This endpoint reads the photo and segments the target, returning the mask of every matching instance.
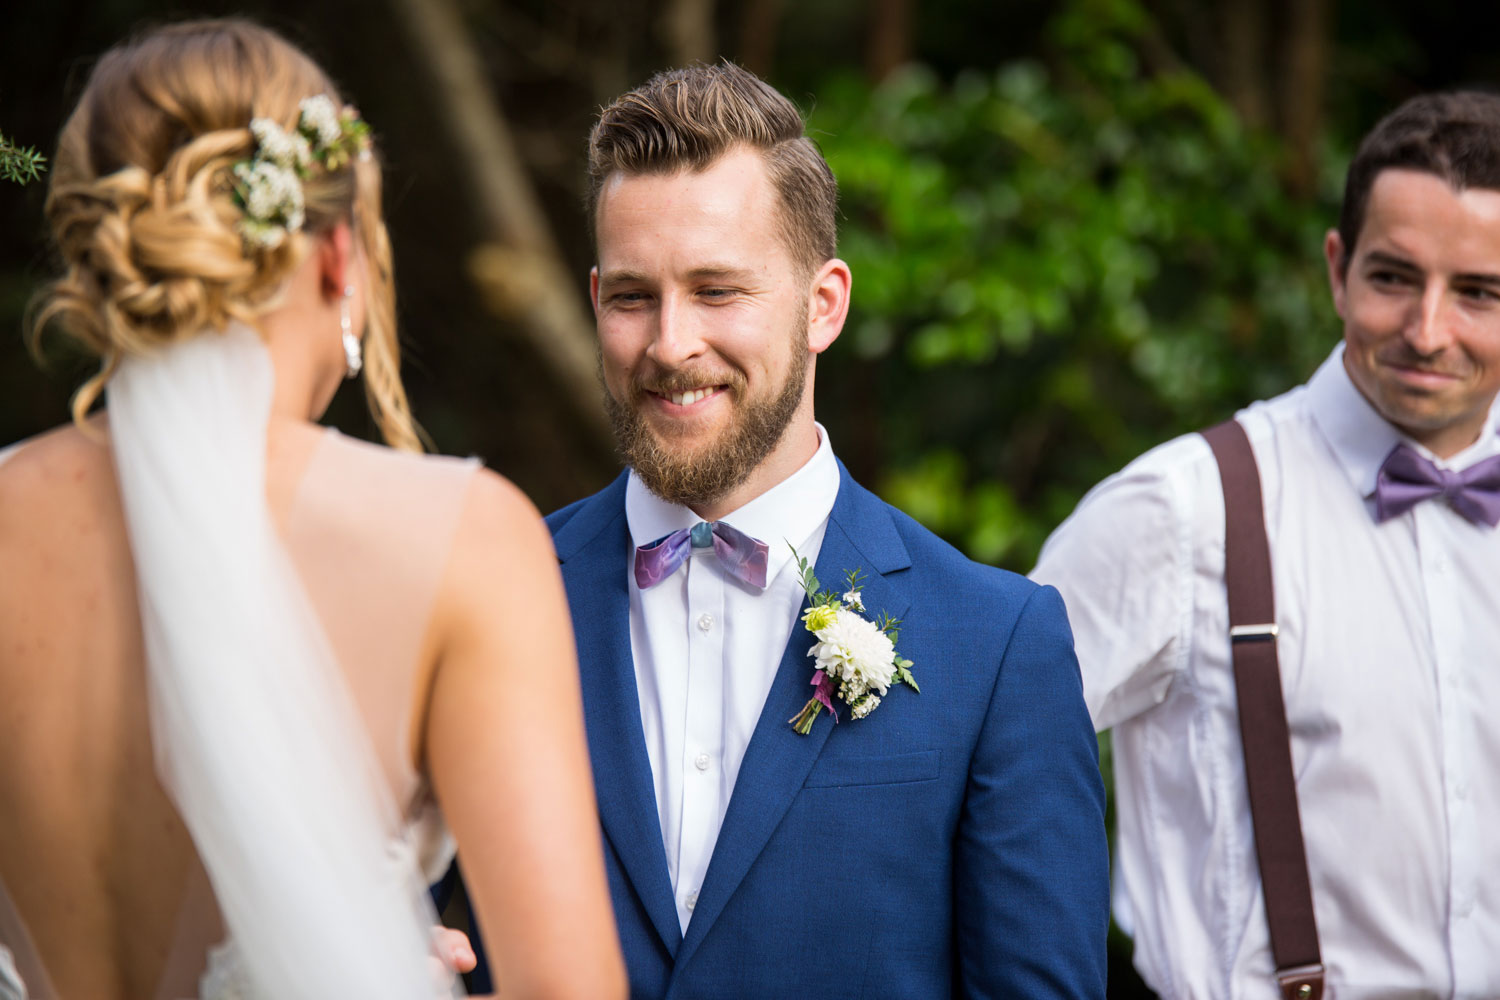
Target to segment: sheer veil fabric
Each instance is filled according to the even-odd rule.
[[[255,998],[412,998],[456,995],[453,981],[431,958],[430,937],[434,919],[414,856],[400,838],[401,822],[330,646],[272,521],[266,500],[266,435],[274,378],[269,356],[254,330],[235,324],[222,334],[206,331],[157,355],[124,360],[108,389],[111,440],[136,569],[147,656],[152,734],[158,773],[189,830],[210,879],[242,975]]]

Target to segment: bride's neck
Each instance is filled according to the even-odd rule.
[[[322,416],[343,378],[343,371],[333,363],[338,360],[323,340],[336,340],[336,317],[331,331],[317,329],[319,318],[279,312],[263,317],[262,328],[275,373],[275,386],[272,403],[271,418],[315,422]]]

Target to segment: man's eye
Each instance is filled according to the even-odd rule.
[[[1494,287],[1479,285],[1461,287],[1459,291],[1464,297],[1474,302],[1487,305],[1496,303],[1500,303],[1500,294]]]
[[[648,297],[645,292],[635,291],[622,291],[611,294],[606,300],[612,304],[629,305],[635,305],[646,301]]]
[[[1368,279],[1371,284],[1384,287],[1398,287],[1412,283],[1408,276],[1398,272],[1386,270],[1379,270],[1368,273]]]
[[[711,299],[725,299],[733,296],[737,292],[734,289],[714,287],[701,290],[699,293],[703,297]]]

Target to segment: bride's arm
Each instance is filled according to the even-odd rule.
[[[586,745],[573,634],[551,537],[535,508],[512,484],[483,471],[471,488],[433,620],[439,658],[431,682],[423,745],[436,795],[460,847],[466,884],[478,914],[498,993],[506,997],[625,997],[625,974],[608,893]]]

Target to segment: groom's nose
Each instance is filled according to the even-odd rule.
[[[681,367],[684,363],[702,355],[707,351],[701,318],[696,315],[690,297],[685,294],[670,293],[662,295],[655,319],[651,342],[647,348],[647,356],[663,370],[673,370]]]

